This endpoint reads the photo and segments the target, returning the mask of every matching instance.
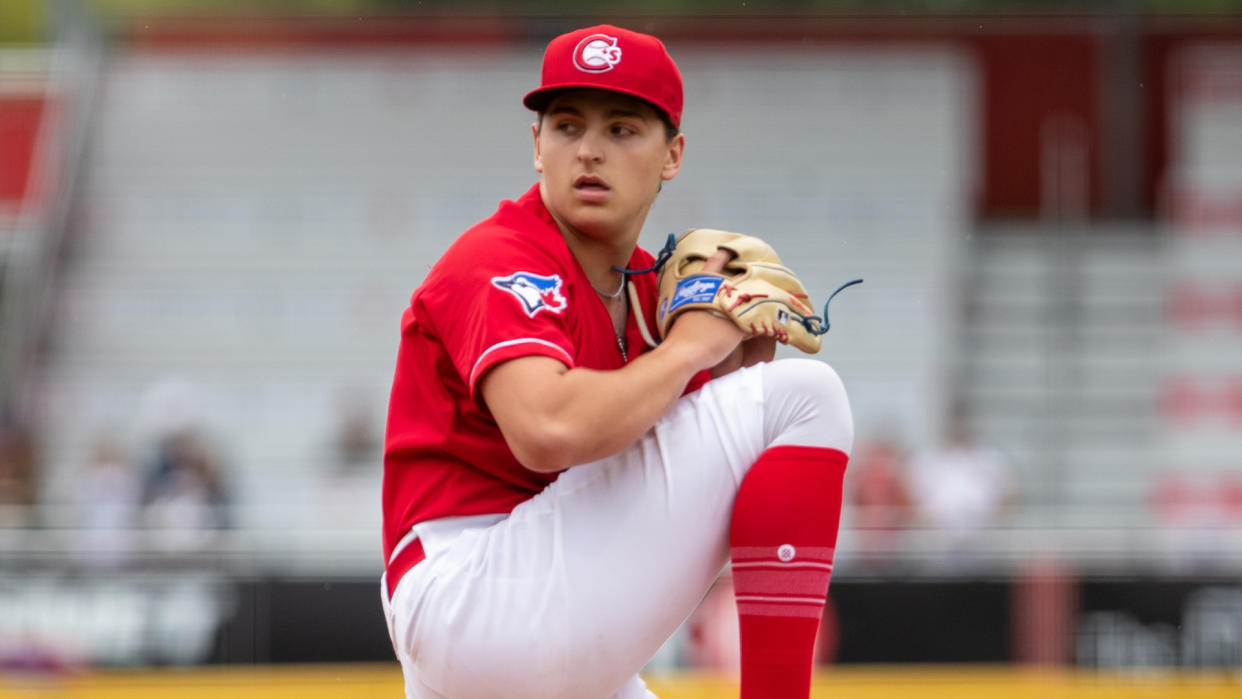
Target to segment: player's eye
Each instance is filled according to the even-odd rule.
[[[636,134],[637,130],[632,125],[625,123],[612,124],[611,133],[615,136],[630,136]]]

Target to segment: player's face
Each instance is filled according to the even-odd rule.
[[[579,90],[560,95],[549,104],[541,122],[534,127],[534,164],[541,177],[542,191],[551,212],[558,221],[584,233],[597,236],[625,235],[640,228],[663,181],[673,179],[680,167],[685,138],[680,134],[670,141],[667,137],[664,124],[654,109],[644,102],[615,93],[596,90]]]

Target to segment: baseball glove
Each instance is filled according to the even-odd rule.
[[[676,317],[687,310],[698,309],[711,310],[732,320],[750,337],[769,336],[813,355],[821,348],[821,335],[827,331],[826,321],[815,314],[806,290],[793,272],[783,265],[771,246],[757,238],[741,234],[709,229],[691,229],[678,238],[674,249],[660,267],[657,324],[661,338],[666,337]],[[721,248],[734,252],[735,258],[726,265],[721,274],[703,272],[704,262]]]

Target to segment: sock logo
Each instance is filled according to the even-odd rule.
[[[785,562],[790,562],[796,557],[796,550],[794,546],[790,544],[784,544],[777,548],[777,556],[780,561]]]

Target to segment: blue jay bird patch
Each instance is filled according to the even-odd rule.
[[[519,300],[528,316],[533,317],[540,311],[547,310],[558,314],[568,306],[562,291],[563,282],[559,275],[541,275],[520,271],[504,277],[495,277],[490,280],[493,285],[510,293]]]

